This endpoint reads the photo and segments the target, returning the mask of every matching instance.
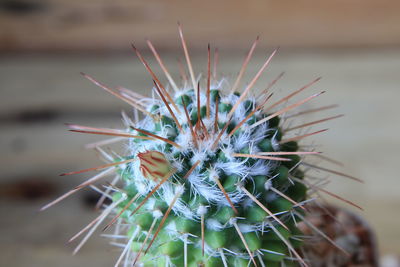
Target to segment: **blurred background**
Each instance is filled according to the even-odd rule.
[[[59,173],[100,165],[94,151],[84,150],[84,144],[103,138],[67,132],[64,122],[103,127],[121,127],[120,110],[130,111],[129,107],[92,84],[79,75],[82,70],[111,86],[123,86],[150,95],[151,79],[130,48],[133,41],[165,81],[145,42],[150,38],[175,78],[179,75],[177,60],[183,57],[177,30],[177,20],[182,23],[196,73],[204,73],[206,69],[207,44],[219,48],[219,72],[228,78],[235,76],[253,40],[260,34],[261,40],[246,75],[247,82],[277,45],[281,48],[270,67],[257,84],[257,90],[264,89],[266,84],[282,71],[287,73],[274,88],[278,95],[290,92],[320,76],[324,79],[297,99],[322,90],[328,91],[319,99],[307,105],[303,109],[338,103],[338,108],[300,119],[304,122],[343,113],[344,117],[312,128],[316,130],[328,127],[329,131],[307,141],[322,144],[317,150],[324,151],[326,155],[344,163],[343,167],[322,163],[327,167],[364,179],[364,185],[333,175],[330,190],[362,206],[364,211],[348,208],[364,217],[376,232],[380,251],[386,262],[391,262],[400,252],[400,181],[398,166],[400,142],[398,136],[400,130],[398,104],[400,97],[400,2],[393,0],[374,0],[292,1],[283,0],[245,1],[165,1],[93,0],[89,1],[65,0],[0,0],[0,170],[0,266],[112,266],[118,254],[98,232],[87,244],[77,256],[70,255],[75,244],[66,244],[67,240],[96,216],[94,205],[98,196],[89,190],[83,191],[46,211],[38,214],[40,207],[89,176],[85,175],[58,177]],[[343,205],[328,196],[328,201]]]

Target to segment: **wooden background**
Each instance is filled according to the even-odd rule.
[[[400,204],[398,164],[400,143],[398,135],[400,129],[398,103],[400,96],[400,28],[399,3],[395,1],[348,0],[326,1],[248,1],[245,5],[240,1],[133,1],[63,1],[3,0],[0,4],[0,179],[0,266],[111,266],[118,254],[107,245],[107,240],[98,237],[89,242],[79,255],[72,258],[70,246],[64,243],[97,214],[93,210],[94,195],[88,191],[82,192],[44,213],[36,213],[39,207],[83,180],[86,176],[57,177],[59,173],[98,165],[99,161],[94,153],[83,148],[83,144],[100,139],[67,132],[63,123],[70,122],[95,126],[120,127],[120,110],[129,111],[129,107],[94,86],[80,76],[81,70],[112,86],[122,85],[146,94],[151,88],[151,80],[142,65],[130,51],[130,43],[134,41],[144,52],[151,64],[155,63],[144,48],[145,38],[150,38],[161,52],[174,77],[178,77],[176,58],[182,58],[175,21],[180,20],[183,24],[197,74],[205,71],[205,55],[208,42],[220,49],[220,70],[228,78],[236,75],[247,49],[256,35],[261,34],[261,42],[246,76],[248,81],[274,46],[281,45],[281,50],[266,73],[256,86],[260,89],[281,71],[287,71],[285,76],[275,89],[278,95],[296,89],[318,76],[324,77],[308,94],[327,89],[327,93],[304,108],[333,103],[339,104],[339,108],[303,119],[307,121],[344,112],[345,117],[320,126],[330,128],[329,132],[308,140],[323,144],[321,150],[345,163],[342,171],[364,179],[366,184],[358,184],[333,175],[329,189],[361,205],[366,211],[355,211],[367,219],[376,231],[382,255],[400,254]],[[341,168],[327,164],[331,168]]]
[[[397,46],[400,41],[400,2],[393,0],[325,0],[321,1],[301,0],[255,0],[245,1],[192,1],[172,0],[168,1],[158,0],[149,1],[145,0],[117,0],[113,1],[103,0],[80,1],[76,0],[2,0],[0,4],[0,49],[4,51],[17,50],[42,51],[67,50],[71,51],[84,50],[125,50],[128,43],[138,40],[138,45],[143,44],[144,37],[150,37],[157,43],[161,42],[164,48],[175,48],[177,44],[176,35],[176,23],[179,19],[187,27],[193,48],[203,48],[206,42],[211,41],[224,48],[241,48],[259,34],[265,38],[264,45],[297,47],[380,46]]]

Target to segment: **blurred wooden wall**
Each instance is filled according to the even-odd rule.
[[[310,140],[324,145],[321,149],[327,155],[346,163],[345,167],[327,166],[364,179],[365,184],[352,183],[334,175],[329,190],[366,208],[360,214],[367,219],[376,231],[382,255],[389,253],[400,255],[400,205],[398,163],[400,125],[396,109],[400,95],[400,0],[321,0],[317,1],[295,0],[234,1],[122,0],[0,0],[0,125],[0,188],[0,214],[4,215],[0,221],[0,265],[18,267],[45,267],[112,266],[117,256],[109,254],[105,240],[96,239],[90,242],[78,257],[72,257],[65,243],[68,239],[97,215],[93,210],[93,201],[98,197],[88,190],[77,194],[45,213],[35,214],[40,207],[88,178],[88,174],[64,177],[58,177],[59,173],[97,166],[100,162],[95,153],[84,150],[83,145],[103,138],[67,132],[64,122],[101,127],[121,127],[120,110],[130,111],[129,107],[79,76],[81,70],[112,86],[124,86],[144,94],[150,94],[152,81],[143,66],[130,50],[130,43],[134,41],[138,47],[145,46],[145,38],[151,38],[159,50],[162,57],[174,77],[178,77],[177,57],[183,57],[178,37],[176,21],[181,20],[188,41],[196,74],[206,70],[205,50],[208,42],[220,48],[220,73],[228,79],[237,74],[244,55],[252,41],[259,33],[262,39],[243,81],[248,81],[256,72],[272,49],[264,46],[284,46],[256,86],[260,90],[283,70],[287,73],[274,90],[274,99],[279,99],[277,94],[290,92],[322,75],[324,79],[300,97],[327,89],[327,93],[304,109],[335,103],[341,104],[339,108],[303,120],[298,124],[342,113],[347,115],[339,120],[316,126],[315,131],[329,126],[330,131]],[[144,55],[165,83],[165,78],[146,49]]]
[[[392,0],[333,0],[329,1],[287,0],[216,1],[208,0],[200,1],[164,0],[117,0],[113,1],[105,0],[82,1],[76,0],[1,0],[0,5],[0,51],[63,51],[68,50],[77,51],[122,50],[126,51],[132,41],[137,41],[139,47],[144,44],[144,38],[149,37],[164,48],[172,48],[177,46],[176,21],[181,20],[193,47],[204,47],[204,39],[225,47],[238,48],[248,44],[256,35],[261,34],[265,41],[263,45],[301,47],[366,46],[396,46],[400,44],[400,1]]]

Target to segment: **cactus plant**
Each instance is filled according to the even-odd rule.
[[[64,195],[42,208],[47,208],[79,190],[116,173],[118,177],[105,187],[103,198],[109,197],[112,201],[96,219],[70,240],[75,239],[83,233],[88,232],[76,251],[80,248],[87,239],[107,218],[111,218],[104,228],[114,227],[116,231],[113,236],[122,236],[125,241],[122,253],[115,266],[123,262],[130,266],[249,266],[310,266],[302,247],[306,241],[297,224],[306,221],[306,204],[310,201],[309,192],[320,191],[333,195],[305,178],[304,168],[318,168],[322,171],[334,172],[305,162],[304,156],[318,156],[320,152],[300,150],[298,143],[302,139],[326,130],[294,135],[292,130],[301,129],[337,117],[332,117],[284,129],[282,116],[313,99],[322,93],[313,94],[289,105],[284,104],[319,80],[319,78],[273,103],[268,89],[283,75],[278,76],[267,89],[256,95],[251,92],[263,71],[267,68],[276,50],[268,58],[253,79],[240,91],[241,80],[258,41],[254,42],[232,86],[226,79],[218,79],[215,70],[211,71],[211,52],[208,46],[208,68],[204,79],[196,79],[180,25],[180,35],[189,71],[189,78],[183,73],[183,86],[179,88],[149,40],[148,45],[165,73],[172,90],[168,90],[156,75],[140,52],[133,46],[134,51],[152,76],[154,97],[146,97],[123,88],[113,89],[84,74],[92,82],[131,105],[134,109],[143,113],[142,118],[134,122],[124,113],[124,129],[97,128],[70,124],[70,131],[112,136],[109,141],[97,143],[96,147],[110,163],[65,175],[94,171],[100,172]],[[127,140],[127,152],[122,155],[109,154],[101,149],[101,145]],[[320,107],[309,112],[325,109]]]

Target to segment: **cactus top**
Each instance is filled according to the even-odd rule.
[[[210,88],[208,101],[206,90],[195,90],[189,87],[177,92],[173,96],[175,105],[157,98],[141,98],[151,116],[147,116],[136,123],[126,121],[129,133],[134,136],[150,137],[148,139],[130,138],[128,154],[124,159],[140,159],[118,167],[125,184],[126,199],[117,206],[123,211],[121,218],[131,225],[128,232],[134,239],[132,246],[142,253],[140,261],[151,266],[153,257],[160,256],[157,260],[160,265],[171,264],[178,266],[194,266],[201,264],[208,266],[233,266],[261,263],[266,264],[283,262],[301,243],[293,211],[302,212],[299,207],[306,198],[306,187],[300,182],[291,180],[290,175],[301,180],[303,175],[297,166],[301,158],[295,153],[298,147],[295,141],[282,143],[282,131],[279,125],[280,118],[264,112],[260,106],[269,96],[261,95],[258,102],[255,96],[241,99],[238,92],[229,93],[229,84],[223,80]],[[112,199],[119,202],[124,193],[116,193]],[[185,246],[187,254],[184,260]],[[130,199],[136,199],[132,204]]]

